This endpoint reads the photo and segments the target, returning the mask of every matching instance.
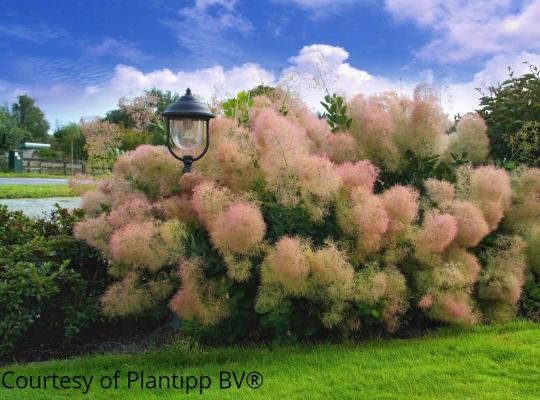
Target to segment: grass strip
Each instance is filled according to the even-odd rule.
[[[5,185],[0,185],[0,199],[36,198],[65,197],[75,197],[78,195],[73,191],[71,190],[67,184],[37,184],[33,185],[13,184],[7,184]]]
[[[0,381],[0,399],[58,399],[62,398],[121,399],[162,399],[193,398],[216,399],[377,399],[482,399],[497,400],[538,398],[540,386],[540,324],[522,321],[511,323],[480,327],[469,330],[444,330],[423,338],[369,341],[357,343],[248,348],[231,347],[221,348],[191,348],[184,343],[176,343],[158,351],[141,354],[107,354],[63,361],[56,361],[8,366],[0,369],[0,379],[6,371],[12,371],[8,384],[12,384],[15,376],[49,376],[54,373],[71,377],[79,375],[94,379],[86,395],[82,389],[5,389]],[[172,374],[199,378],[205,376],[211,378],[211,386],[200,395],[198,386],[186,394],[186,388],[148,388],[151,377],[168,376],[170,385]],[[242,373],[259,372],[263,377],[263,385],[257,389],[250,388],[244,379],[239,389],[233,379],[230,389],[220,389],[220,375],[223,371],[236,374],[239,379]],[[99,381],[105,376],[113,377],[119,371],[118,388],[102,388]],[[127,377],[129,373],[146,376],[141,388],[141,381],[134,381],[129,389]]]

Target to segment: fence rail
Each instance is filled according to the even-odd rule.
[[[92,166],[83,160],[74,160],[72,165],[71,160],[55,159],[29,158],[23,158],[23,171],[30,173],[38,173],[51,175],[68,176],[80,173],[94,175],[106,174],[111,172],[112,168],[100,167]],[[0,153],[0,171],[5,172],[9,172],[8,167],[8,156]]]
[[[64,175],[69,175],[77,173],[86,173],[86,168],[85,163],[81,160],[74,160],[73,164],[68,160],[41,159],[39,158],[23,158],[23,167],[26,172],[33,173],[38,173]]]

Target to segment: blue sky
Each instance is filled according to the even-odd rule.
[[[449,114],[474,110],[478,96],[475,88],[495,83],[505,78],[506,66],[524,70],[523,60],[540,65],[540,0],[383,0],[133,0],[87,1],[1,0],[0,5],[0,103],[11,103],[18,94],[26,93],[36,98],[52,124],[78,120],[82,116],[99,115],[114,107],[119,97],[137,95],[152,87],[182,91],[188,86],[203,96],[222,98],[260,83],[290,85],[315,108],[322,94],[319,71],[331,90],[349,96],[361,92],[368,94],[388,90],[410,93],[417,82],[428,81],[439,91],[442,103]]]

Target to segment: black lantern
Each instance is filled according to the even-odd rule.
[[[190,172],[192,163],[203,157],[207,151],[209,146],[209,120],[215,116],[205,104],[198,101],[192,94],[190,89],[188,88],[185,95],[181,97],[178,101],[169,105],[162,115],[166,118],[167,146],[173,156],[184,163],[184,173]],[[192,154],[195,152],[199,154]]]

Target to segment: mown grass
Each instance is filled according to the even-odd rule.
[[[0,199],[34,198],[66,197],[74,197],[78,195],[75,192],[69,188],[68,184],[34,184],[30,185],[18,184],[7,184],[5,185],[0,185]]]
[[[71,178],[71,174],[66,175],[60,174],[47,174],[33,173],[23,172],[19,173],[11,172],[0,172],[0,178],[35,178],[58,179],[67,179]],[[92,176],[97,179],[108,176],[108,174],[102,174],[98,175]]]
[[[10,172],[0,172],[0,178],[36,178],[59,179],[66,179],[71,177],[71,175],[55,174],[48,174],[32,173],[24,172],[20,173]]]
[[[0,375],[9,370],[19,375],[31,376],[56,374],[95,376],[88,394],[83,395],[81,390],[33,390],[5,389],[0,380],[0,399],[47,399],[70,398],[111,399],[171,399],[182,398],[229,399],[450,399],[539,399],[540,392],[540,324],[522,322],[481,327],[469,331],[449,330],[433,334],[429,337],[390,341],[376,340],[360,343],[254,348],[211,348],[189,349],[180,344],[172,345],[160,351],[131,355],[102,355],[70,360],[7,366],[0,370]],[[129,371],[144,371],[145,375],[176,375],[208,376],[213,385],[200,396],[196,388],[188,395],[182,389],[140,389],[138,381],[135,388],[128,389],[126,376]],[[219,389],[219,371],[249,372],[258,370],[265,379],[260,389],[250,389],[244,382],[241,388]],[[100,389],[99,379],[107,375],[112,376],[117,369],[121,371],[118,389]]]

